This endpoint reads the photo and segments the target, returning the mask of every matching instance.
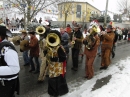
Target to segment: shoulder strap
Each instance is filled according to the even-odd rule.
[[[5,47],[9,47],[17,52],[13,44],[9,42],[4,41],[6,42],[1,42],[0,45],[0,51],[1,51],[1,50],[5,45]],[[0,52],[0,53],[1,53],[1,52]]]

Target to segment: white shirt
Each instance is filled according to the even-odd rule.
[[[85,31],[83,31],[83,35],[84,39],[87,35],[90,35],[90,33],[88,32],[85,33]]]
[[[0,53],[3,55],[4,55],[4,59],[8,66],[0,66],[0,75],[2,76],[6,75],[10,75],[17,74],[20,70],[19,61],[17,52],[8,47],[4,47],[4,51],[5,49],[4,53]],[[16,77],[9,79],[6,78],[6,80],[10,80],[16,78],[17,76]],[[1,77],[0,79],[1,81]]]

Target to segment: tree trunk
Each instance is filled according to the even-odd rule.
[[[64,25],[64,29],[66,26],[67,16],[67,12],[65,12],[65,18]]]
[[[31,12],[30,7],[28,7],[27,10],[27,24],[26,22],[27,26],[26,24],[27,27],[30,21],[31,23],[31,14],[30,16]],[[31,6],[30,4],[29,6]]]
[[[26,16],[25,7],[24,10],[24,30],[26,30]]]

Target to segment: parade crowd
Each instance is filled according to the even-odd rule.
[[[15,97],[15,92],[16,90],[19,95],[19,83],[18,78],[19,78],[18,74],[20,70],[20,68],[17,51],[13,48],[15,47],[10,44],[8,45],[2,45],[2,44],[5,40],[8,44],[9,43],[8,39],[11,35],[11,31],[14,31],[18,29],[20,25],[22,29],[21,31],[20,29],[21,35],[16,37],[14,37],[13,41],[14,45],[16,44],[20,45],[20,50],[23,54],[24,66],[30,66],[30,68],[29,72],[35,74],[39,73],[38,81],[36,82],[40,83],[44,82],[44,81],[47,75],[48,77],[48,94],[52,97],[57,97],[65,94],[69,91],[66,80],[65,75],[68,68],[66,68],[66,64],[70,64],[66,61],[68,61],[68,56],[71,55],[72,59],[72,66],[71,70],[75,72],[78,72],[78,63],[79,55],[82,53],[83,58],[85,55],[85,71],[84,78],[88,79],[89,80],[93,78],[94,76],[94,68],[93,66],[96,55],[97,56],[101,57],[101,64],[100,70],[107,70],[107,69],[111,63],[111,58],[114,58],[116,55],[115,51],[116,47],[117,41],[126,40],[130,41],[130,29],[126,28],[114,27],[111,25],[103,26],[101,25],[95,20],[90,23],[89,27],[84,27],[78,23],[74,22],[70,25],[69,23],[65,28],[61,27],[60,32],[56,30],[51,30],[51,22],[47,22],[41,26],[39,26],[38,30],[33,30],[27,31],[23,29],[24,27],[23,23],[24,25],[23,17],[20,21],[18,18],[15,21],[13,17],[11,21],[7,18],[6,17],[6,20],[5,24],[9,29],[10,27],[10,31],[4,26],[0,26],[0,42],[1,40],[0,47],[1,54],[0,63],[0,92],[0,97]],[[41,19],[40,17],[39,22],[35,19],[31,22],[34,22],[42,24],[42,18]],[[39,34],[40,40],[39,38],[39,41],[35,34]],[[8,94],[7,92],[6,88],[7,90],[8,88]],[[19,37],[19,40],[17,40],[18,38]]]

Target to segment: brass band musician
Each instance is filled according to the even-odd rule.
[[[47,45],[46,49],[47,47],[47,52],[46,56],[47,60],[47,63],[49,67],[49,72],[48,87],[48,94],[52,96],[56,97],[60,95],[60,96],[65,94],[68,93],[68,88],[65,77],[66,69],[66,55],[65,50],[61,44],[61,35],[59,31],[55,30],[51,30],[47,36],[46,39]]]
[[[48,22],[44,23],[44,25],[46,27],[42,27],[42,31],[43,30],[40,34],[39,32],[40,38],[39,42],[40,52],[40,56],[42,63],[41,61],[40,72],[38,79],[38,83],[40,83],[44,81],[46,74],[47,76],[48,69],[48,65],[46,61],[46,47],[45,49],[46,45],[46,40],[45,39],[47,35],[47,33],[48,35],[51,30],[50,28],[50,24],[51,23]]]
[[[85,78],[90,79],[94,76],[93,62],[94,62],[97,52],[98,46],[100,42],[100,40],[97,33],[98,32],[97,28],[98,30],[98,26],[97,23],[93,21],[93,22],[90,23],[89,31],[90,35],[87,35],[83,41],[83,43],[85,46],[84,53],[86,56],[85,70],[86,70]]]
[[[82,32],[80,30],[79,25],[75,25],[74,27],[74,31],[72,33],[71,37],[70,37],[72,49],[72,60],[73,64],[72,62],[73,66],[71,69],[72,70],[77,71],[78,69],[78,58],[80,50],[82,46],[82,42],[83,38]]]

